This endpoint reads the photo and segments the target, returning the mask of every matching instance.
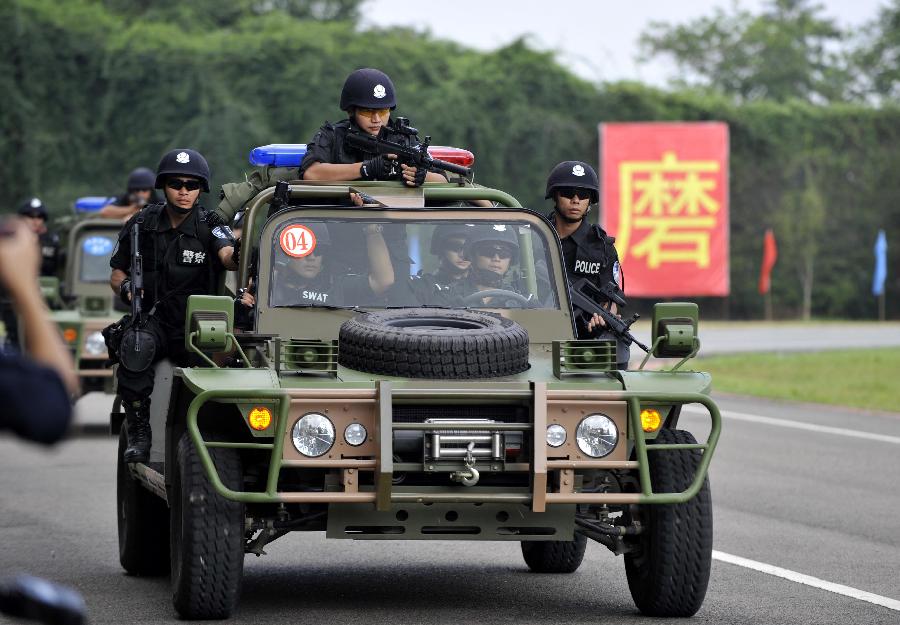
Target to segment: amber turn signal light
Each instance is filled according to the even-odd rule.
[[[265,407],[254,407],[249,414],[249,425],[255,430],[259,431],[264,430],[270,426],[272,418],[271,411]]]
[[[653,432],[660,428],[661,422],[661,416],[658,410],[654,409],[643,409],[640,414],[642,427],[643,431],[648,432]]]

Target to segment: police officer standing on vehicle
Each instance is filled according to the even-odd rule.
[[[31,230],[37,235],[41,253],[41,276],[56,276],[61,264],[60,238],[58,234],[49,230],[47,224],[49,217],[48,212],[43,202],[39,198],[35,197],[22,203],[17,211]]]
[[[581,278],[586,278],[598,287],[603,288],[610,282],[620,283],[621,272],[617,252],[614,246],[615,238],[610,236],[598,225],[591,225],[586,218],[592,205],[599,201],[599,180],[596,172],[589,164],[579,161],[564,161],[555,166],[548,177],[545,198],[554,200],[554,211],[547,216],[560,238],[566,274],[570,284]],[[600,315],[595,315],[585,324],[577,324],[578,338],[590,338],[605,325]],[[627,346],[619,343],[619,360],[627,362]],[[615,313],[615,303],[611,309]]]
[[[138,167],[130,173],[127,182],[126,193],[115,198],[108,204],[100,209],[98,216],[103,218],[118,219],[126,220],[136,213],[147,204],[155,203],[159,201],[154,189],[156,176],[153,171],[145,167]]]
[[[326,122],[307,145],[307,152],[300,166],[301,178],[305,180],[393,180],[402,179],[407,186],[421,186],[425,181],[446,182],[446,178],[440,174],[405,165],[397,165],[389,156],[365,153],[347,146],[344,141],[347,133],[352,131],[363,132],[389,141],[410,145],[415,143],[416,136],[402,132],[401,127],[396,121],[391,119],[391,113],[397,106],[394,86],[390,78],[378,69],[364,68],[352,72],[346,79],[341,92],[340,108],[348,114],[348,118],[333,124]]]
[[[124,329],[118,349],[119,366],[117,372],[118,390],[125,410],[129,445],[124,454],[125,462],[148,462],[151,443],[149,418],[150,398],[154,383],[154,364],[167,357],[182,365],[187,352],[184,347],[184,329],[187,299],[191,294],[209,294],[215,292],[220,271],[237,269],[238,253],[230,228],[214,213],[206,211],[198,202],[200,193],[209,191],[210,172],[206,159],[197,151],[190,149],[175,149],[164,155],[157,169],[154,187],[164,191],[166,202],[146,206],[126,223],[119,236],[119,241],[110,261],[112,269],[110,285],[127,306],[131,303],[132,225],[139,224],[140,251],[143,257],[144,288],[141,300],[145,322],[138,328]],[[133,350],[136,343],[142,347],[140,351]]]

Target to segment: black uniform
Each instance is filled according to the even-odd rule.
[[[605,286],[611,281],[619,283],[620,269],[617,251],[614,246],[615,237],[609,236],[599,225],[589,224],[585,218],[571,235],[560,240],[561,244],[566,275],[570,285],[580,278],[588,278],[590,282],[601,288]],[[585,319],[576,319],[576,335],[578,339],[597,338],[616,338],[604,330],[593,336],[585,328]],[[626,368],[630,355],[630,348],[619,340],[616,348],[620,368]],[[547,216],[555,228],[554,212]]]
[[[620,270],[618,256],[614,244],[615,238],[610,236],[597,224],[589,224],[585,218],[571,235],[560,240],[563,253],[566,274],[570,284],[580,278],[587,278],[597,286],[602,288],[612,280],[618,283]],[[547,216],[555,229],[554,213]]]
[[[39,236],[39,244],[41,252],[41,276],[57,276],[60,267],[62,263],[61,244],[59,235],[54,232],[48,231]]]
[[[66,434],[71,419],[72,407],[67,391],[60,376],[53,370],[25,357],[4,354],[0,350],[0,400],[4,408],[0,411],[0,431],[9,430],[26,439],[45,444],[55,443]]]
[[[129,273],[131,261],[131,228],[136,219],[144,219],[140,235],[144,274],[144,295],[142,302],[147,319],[146,330],[153,335],[156,343],[155,362],[167,357],[177,362],[184,358],[184,329],[187,300],[191,294],[209,294],[215,291],[219,274],[223,269],[217,254],[221,248],[234,245],[229,232],[221,227],[212,227],[206,220],[209,216],[201,206],[196,206],[177,229],[172,227],[164,204],[154,204],[146,207],[126,223],[119,236],[119,241],[110,261],[110,267]],[[154,373],[153,365],[143,372],[133,372],[120,365],[117,375],[120,394],[125,401],[136,401],[149,397],[153,387]]]
[[[340,306],[376,305],[375,298],[382,299],[370,289],[368,275],[334,275],[329,269],[323,269],[315,278],[306,279],[286,268],[276,271],[273,277],[273,290],[269,305],[274,307],[289,306],[318,306],[323,307]]]
[[[300,166],[300,175],[302,179],[306,170],[315,163],[352,164],[374,158],[378,154],[365,152],[348,147],[345,143],[345,138],[350,129],[363,132],[351,119],[345,119],[334,124],[327,122],[319,129],[313,138],[307,145],[307,151]],[[392,119],[387,125],[382,127],[377,138],[407,145],[412,145],[413,138],[409,134],[396,131]],[[389,178],[393,180],[399,179],[400,175],[398,166],[397,174]]]

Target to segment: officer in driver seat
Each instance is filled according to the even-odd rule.
[[[149,420],[150,398],[154,385],[155,363],[168,357],[176,364],[184,364],[187,353],[184,347],[184,330],[187,300],[191,294],[210,294],[215,292],[221,270],[237,270],[238,253],[230,230],[215,213],[207,212],[199,203],[200,192],[209,192],[210,171],[206,160],[197,150],[176,148],[163,156],[156,171],[155,187],[164,191],[166,203],[147,205],[127,222],[120,233],[118,243],[110,261],[111,269],[110,286],[127,306],[131,306],[132,226],[139,223],[138,239],[143,262],[144,286],[141,297],[142,323],[138,326],[128,315],[119,324],[120,334],[115,331],[106,334],[119,336],[118,340],[108,338],[108,346],[116,352],[120,364],[117,370],[118,389],[126,416],[128,446],[124,454],[125,463],[148,463],[152,437]]]
[[[508,306],[521,307],[527,299],[522,294],[517,273],[510,268],[519,260],[519,245],[518,238],[513,226],[504,224],[475,226],[468,237],[465,247],[465,258],[471,262],[466,276],[442,290],[454,306],[465,305],[479,307],[503,307]],[[481,298],[473,297],[478,293],[488,291],[505,291],[511,293],[506,299],[501,293]]]

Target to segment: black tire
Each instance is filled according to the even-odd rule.
[[[530,570],[537,573],[574,573],[582,563],[586,548],[587,538],[582,534],[576,533],[574,541],[524,541],[520,542],[523,557]]]
[[[629,588],[636,606],[647,616],[686,617],[694,615],[700,608],[705,597],[710,572],[713,535],[713,521],[710,489],[708,477],[696,497],[682,504],[644,506],[641,515],[645,522],[645,532],[640,537],[640,550],[625,555],[625,565]],[[678,492],[686,490],[693,478],[702,453],[698,450],[674,450],[649,453],[651,482],[654,492]],[[691,433],[680,430],[661,430],[655,443],[694,444],[696,440]]]
[[[203,471],[199,456],[189,436],[186,432],[179,442],[172,485],[171,542],[171,573],[173,593],[173,604],[180,617],[187,619],[221,619],[229,617],[236,606],[240,595],[244,556],[244,542],[243,538],[244,510],[243,504],[225,499],[216,493]],[[222,482],[230,488],[240,489],[242,481],[241,459],[235,449],[211,449],[210,451]]]
[[[117,519],[120,563],[128,574],[138,576],[163,576],[169,572],[169,509],[164,500],[143,487],[131,474],[128,466],[123,460],[123,454],[127,446],[126,425],[123,423],[120,429],[117,462]]]
[[[404,309],[363,314],[342,323],[339,335],[339,364],[354,370],[383,375],[418,378],[465,379],[498,377],[516,374],[528,369],[528,332],[514,321],[499,316],[476,311],[417,309]]]

